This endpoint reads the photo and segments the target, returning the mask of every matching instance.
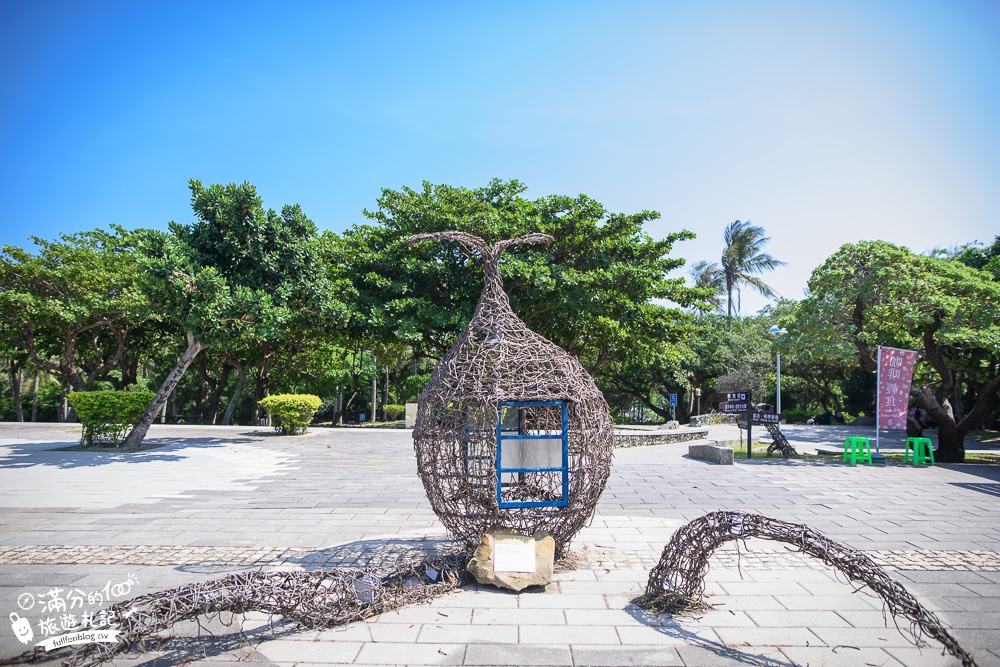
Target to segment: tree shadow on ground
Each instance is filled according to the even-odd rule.
[[[254,441],[244,438],[157,438],[149,443],[160,445],[155,449],[120,451],[67,450],[63,448],[78,446],[80,441],[12,444],[0,446],[0,469],[6,468],[17,469],[39,466],[48,466],[63,469],[98,467],[115,463],[137,464],[162,461],[178,461],[186,458],[180,451],[187,448],[206,448],[219,447],[229,444],[249,443]]]

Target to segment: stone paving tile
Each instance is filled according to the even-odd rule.
[[[519,639],[519,625],[490,625],[424,624],[418,636],[417,642],[425,644],[454,643],[470,644],[475,643],[517,643]]]
[[[349,642],[338,642],[327,641],[323,643],[280,640],[261,643],[257,648],[257,652],[274,662],[280,664],[292,664],[302,661],[315,662],[352,663],[365,644],[359,641]]]
[[[682,627],[675,623],[668,623],[661,626],[618,626],[616,629],[622,645],[684,646],[694,642],[701,642],[716,643],[720,641],[716,632],[711,628],[702,627],[691,629]]]
[[[730,647],[720,644],[679,645],[676,650],[687,667],[744,667],[748,665],[758,665],[764,667],[798,667],[798,663],[791,663],[781,649],[769,647]],[[821,665],[825,663],[813,663],[813,665]]]
[[[609,607],[606,596],[599,594],[592,594],[588,595],[578,594],[543,595],[531,595],[523,594],[516,598],[521,609],[564,609],[568,610],[577,609],[605,609]]]
[[[818,636],[827,646],[834,646],[841,644],[850,646],[883,648],[888,647],[907,647],[913,645],[908,634],[905,634],[908,626],[901,626],[903,633],[893,627],[871,628],[841,628],[811,627],[811,631]]]
[[[908,667],[961,667],[961,661],[949,655],[941,655],[940,649],[936,651],[933,647],[920,649],[914,647],[888,648],[884,650],[897,660]],[[973,657],[979,660],[977,664],[981,667],[986,667],[992,663],[982,661],[982,656],[973,653]]]
[[[856,595],[841,595],[837,596],[829,595],[775,595],[776,599],[787,609],[802,611],[815,611],[830,610],[834,611],[855,610],[882,609],[882,599]]]
[[[584,626],[548,625],[520,626],[520,642],[527,644],[543,644],[547,643],[566,644],[573,644],[618,645],[622,643],[614,627],[593,625]]]
[[[707,603],[716,608],[721,609],[728,609],[744,611],[784,611],[785,609],[777,599],[772,596],[755,595],[757,596],[742,596],[738,597],[730,596],[712,596],[707,599]]]
[[[494,665],[504,665],[527,666],[537,665],[556,666],[573,666],[573,660],[570,647],[555,645],[555,642],[536,645],[522,644],[485,644],[471,645],[467,647],[464,664],[481,666]]]
[[[464,663],[466,658],[466,644],[430,644],[396,643],[385,642],[364,644],[356,658],[357,663],[385,665],[460,665]]]
[[[568,609],[564,611],[567,625],[625,625],[635,621],[635,617],[626,610],[622,609],[590,610]]]
[[[850,623],[833,611],[824,610],[816,611],[772,611],[748,610],[744,613],[759,627],[779,628],[800,627],[808,628],[827,627],[835,628],[842,627],[850,627]]]
[[[500,624],[505,623],[517,625],[554,625],[567,624],[567,614],[582,611],[571,609],[565,611],[559,608],[543,609],[518,608],[513,609],[478,608],[473,610],[472,624],[476,625],[481,624]]]
[[[642,666],[657,666],[668,667],[683,666],[684,664],[676,650],[668,647],[654,646],[624,646],[611,650],[603,646],[573,645],[572,650],[573,664],[579,667],[624,667],[633,665]]]
[[[789,626],[783,627],[735,628],[716,628],[715,632],[726,645],[737,647],[772,646],[776,647],[791,646],[816,646],[825,644],[822,639],[805,627]]]
[[[795,665],[821,665],[825,667],[859,667],[863,665],[881,667],[912,667],[900,662],[888,652],[880,648],[855,648],[844,646],[836,646],[832,648],[812,647],[789,647],[782,648],[782,651]]]

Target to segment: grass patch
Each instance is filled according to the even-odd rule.
[[[1000,465],[1000,455],[987,453],[966,453],[964,462],[965,464],[986,465]],[[905,453],[884,453],[887,462],[896,465],[902,465],[913,466],[912,461],[904,463],[905,457]]]
[[[752,450],[752,454],[754,458],[759,457],[767,457],[767,450],[771,443],[762,443],[754,442]],[[746,458],[747,452],[745,443],[739,446],[733,446],[734,454],[734,458]],[[772,457],[781,458],[782,456],[779,450],[769,455]]]

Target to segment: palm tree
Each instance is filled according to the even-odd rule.
[[[725,292],[725,281],[724,274],[718,263],[701,260],[692,265],[689,274],[693,279],[695,287],[711,290],[711,295],[700,304],[694,307],[702,314],[711,311],[722,312],[722,296]]]
[[[737,220],[728,225],[724,232],[725,247],[722,255],[721,262],[727,300],[727,315],[731,318],[733,311],[732,305],[734,288],[740,300],[740,285],[750,286],[765,297],[774,297],[778,294],[756,275],[766,271],[771,271],[786,264],[763,251],[763,248],[770,239],[762,227],[752,225],[749,220],[745,222]],[[738,300],[737,313],[741,304]]]

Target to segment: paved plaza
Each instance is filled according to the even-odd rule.
[[[810,665],[952,665],[936,643],[916,649],[884,614],[881,601],[816,561],[775,543],[750,541],[741,555],[731,545],[714,555],[707,587],[713,609],[694,616],[655,616],[632,605],[674,529],[713,509],[740,509],[807,525],[869,554],[939,617],[981,666],[1000,665],[1000,466],[942,465],[933,468],[848,466],[836,459],[787,461],[757,459],[721,466],[686,458],[687,445],[672,444],[617,450],[610,480],[593,521],[572,544],[577,569],[560,572],[546,589],[516,594],[473,584],[434,600],[335,629],[306,631],[252,614],[226,627],[178,626],[156,649],[115,659],[117,665],[215,665],[240,662],[271,665]],[[56,451],[77,441],[79,431],[59,424],[6,424],[0,424],[0,601],[4,615],[14,611],[31,622],[38,641],[44,613],[44,600],[53,589],[81,596],[80,614],[98,593],[116,600],[245,569],[350,567],[418,558],[447,544],[447,536],[431,510],[416,472],[410,431],[318,428],[300,437],[279,437],[245,427],[153,426],[146,442],[166,442],[164,447],[133,454]],[[802,449],[838,445],[851,427],[789,427],[788,438]],[[23,651],[11,629],[0,630],[0,658]],[[709,436],[732,439],[736,429],[722,426]]]

